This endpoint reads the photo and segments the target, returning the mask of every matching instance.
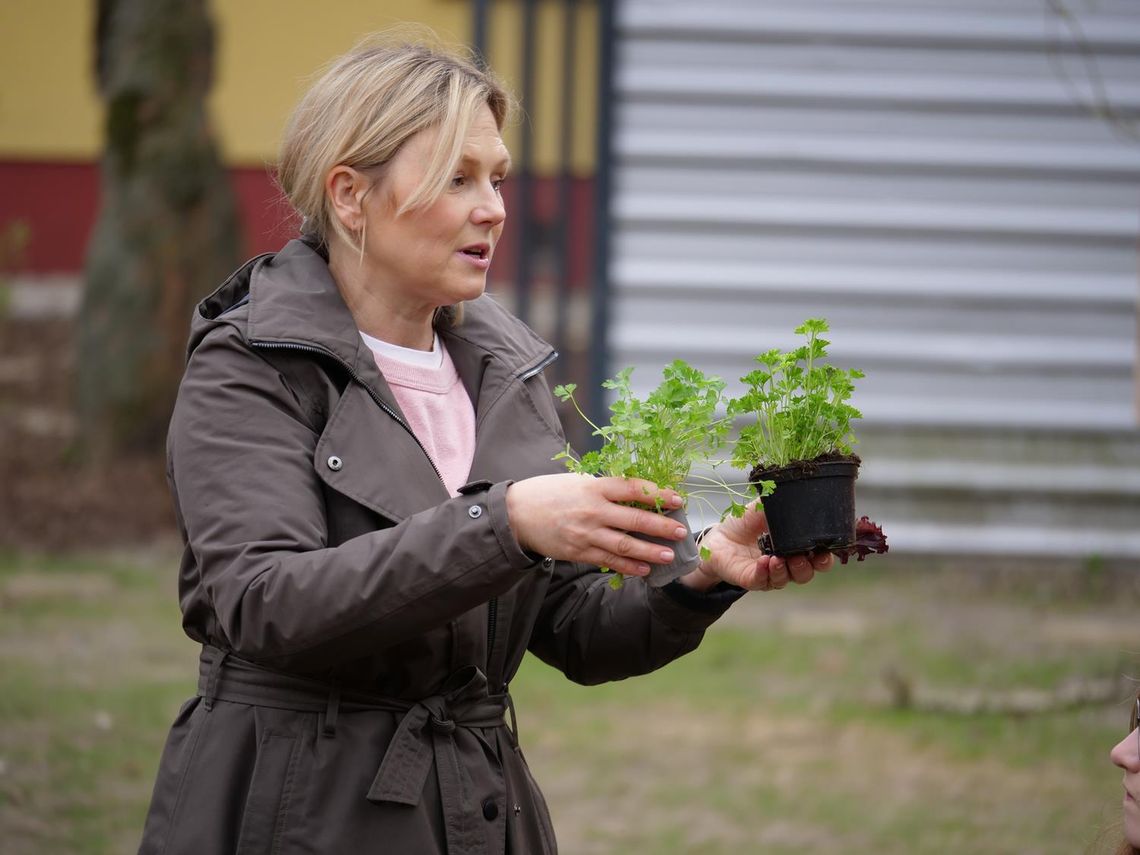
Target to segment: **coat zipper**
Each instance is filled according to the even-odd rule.
[[[254,340],[249,343],[255,347],[266,349],[279,349],[296,350],[314,353],[328,357],[344,368],[353,380],[363,387],[378,406],[404,428],[420,448],[442,484],[443,480],[441,473],[420,441],[404,420],[376,394],[366,382],[343,360],[332,352],[320,347],[290,342],[270,342]]]
[[[490,671],[492,655],[494,647],[494,640],[497,620],[498,602],[498,597],[492,597],[488,602],[488,639],[487,662],[488,671]]]
[[[536,365],[531,368],[522,370],[517,376],[519,380],[524,381],[531,378],[539,373],[555,361],[560,354],[556,351],[551,351],[545,358]]]

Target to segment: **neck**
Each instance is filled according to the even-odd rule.
[[[329,270],[358,328],[369,335],[394,345],[426,351],[432,350],[434,335],[433,322],[436,307],[428,303],[413,304],[394,297],[391,291],[377,285],[369,275],[369,271],[353,253],[338,245],[329,249]]]

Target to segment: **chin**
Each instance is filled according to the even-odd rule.
[[[1125,816],[1124,825],[1124,837],[1128,844],[1135,848],[1140,849],[1140,823],[1133,818]]]
[[[464,287],[459,287],[449,290],[449,304],[454,304],[468,301],[476,299],[484,294],[486,290],[486,279],[484,278],[477,283],[473,283]]]

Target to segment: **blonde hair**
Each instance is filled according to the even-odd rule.
[[[325,190],[325,177],[334,166],[343,165],[364,170],[387,164],[412,135],[435,126],[441,131],[423,181],[399,207],[399,214],[434,203],[447,188],[465,137],[480,106],[488,105],[501,131],[513,111],[514,103],[502,83],[458,50],[442,48],[418,30],[414,42],[403,29],[369,36],[348,53],[334,60],[313,84],[295,108],[285,129],[276,179],[289,202],[302,218],[301,230],[327,245],[334,234],[362,253],[364,248],[334,214]]]

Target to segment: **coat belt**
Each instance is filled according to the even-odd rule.
[[[507,709],[513,710],[508,693],[489,694],[486,676],[476,666],[465,666],[451,675],[438,693],[415,702],[359,691],[341,691],[336,685],[264,668],[206,644],[200,657],[199,690],[208,711],[219,700],[298,711],[326,713],[325,733],[332,736],[338,711],[385,710],[403,716],[385,752],[366,796],[370,802],[418,806],[432,764],[436,767],[449,855],[482,852],[484,840],[469,776],[462,767],[454,740],[455,728],[504,727]]]

